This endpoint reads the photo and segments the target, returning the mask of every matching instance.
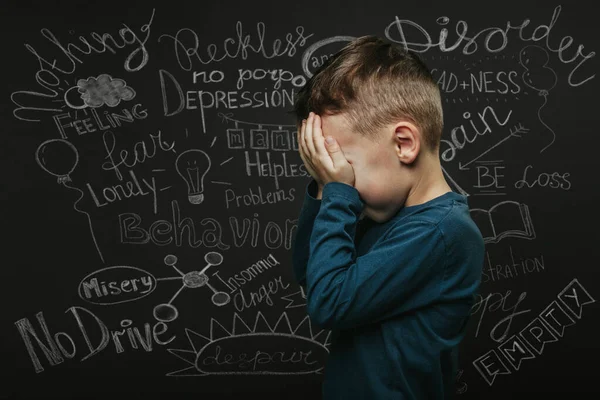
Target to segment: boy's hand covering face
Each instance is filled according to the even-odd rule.
[[[299,152],[304,164],[311,175],[321,187],[330,182],[339,182],[354,186],[355,180],[355,175],[352,165],[348,162],[336,140],[332,137],[333,141],[329,143],[326,142],[322,132],[321,123],[321,118],[317,115],[311,112],[307,120],[303,120],[302,125],[298,133]]]

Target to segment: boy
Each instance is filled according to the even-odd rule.
[[[293,245],[293,266],[296,279],[306,290],[307,311],[314,324],[332,331],[330,351],[324,371],[323,399],[447,399],[453,397],[458,345],[464,336],[474,298],[480,283],[484,252],[482,235],[470,216],[466,197],[451,190],[444,178],[439,159],[439,147],[443,126],[443,116],[439,89],[426,66],[414,54],[374,36],[363,36],[352,41],[323,65],[299,93],[293,109],[301,124],[298,128],[299,151],[305,167],[312,178],[307,187]],[[325,142],[326,136],[334,139],[330,145]]]

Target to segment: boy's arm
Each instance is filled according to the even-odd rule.
[[[354,237],[359,216],[364,206],[355,187],[338,182],[330,182],[324,186],[320,208],[314,222],[313,232],[310,238],[310,256],[306,266],[307,312],[315,324],[328,329],[347,329],[393,316],[405,311],[417,308],[439,298],[444,275],[445,245],[439,229],[429,222],[409,222],[392,227],[385,238],[381,238],[368,253],[357,258],[354,242]]]
[[[321,204],[322,191],[315,180],[311,178],[311,181],[307,184],[305,192],[303,205],[298,220],[297,227],[293,241],[293,250],[292,261],[294,274],[297,281],[301,286],[306,287],[306,282],[305,278],[307,265],[309,257],[309,251],[310,239],[313,228],[315,218],[320,208]]]

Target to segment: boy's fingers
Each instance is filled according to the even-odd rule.
[[[303,120],[297,130],[297,141],[299,148],[300,153],[302,149],[303,135],[303,129],[304,123]]]
[[[317,154],[321,156],[327,153],[324,148],[324,144],[320,124],[321,124],[320,117],[315,114],[313,121],[312,138],[312,142]]]
[[[313,141],[313,129],[314,113],[310,113],[308,118],[306,124],[304,132],[304,141],[308,155],[310,156],[316,153]]]
[[[299,131],[299,141],[298,139],[299,146],[299,150],[300,156],[305,166],[311,175],[313,175],[311,162],[312,162],[310,158],[307,154],[306,144],[304,138],[305,134],[304,134],[306,126],[306,120],[303,120],[302,126]]]
[[[306,124],[306,120],[303,120],[300,128],[298,132],[298,142],[299,148],[303,161],[305,161],[304,156],[305,151],[306,153],[305,142],[305,135],[304,133]]]
[[[327,150],[332,160],[333,164],[335,168],[340,168],[344,165],[348,163],[338,143],[334,140],[331,144],[327,145]]]

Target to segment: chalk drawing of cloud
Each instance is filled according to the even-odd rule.
[[[86,106],[97,108],[105,104],[110,107],[114,107],[118,105],[121,100],[130,100],[134,98],[136,93],[131,87],[127,86],[123,79],[113,79],[109,74],[101,74],[96,78],[92,77],[78,80],[77,87]]]

